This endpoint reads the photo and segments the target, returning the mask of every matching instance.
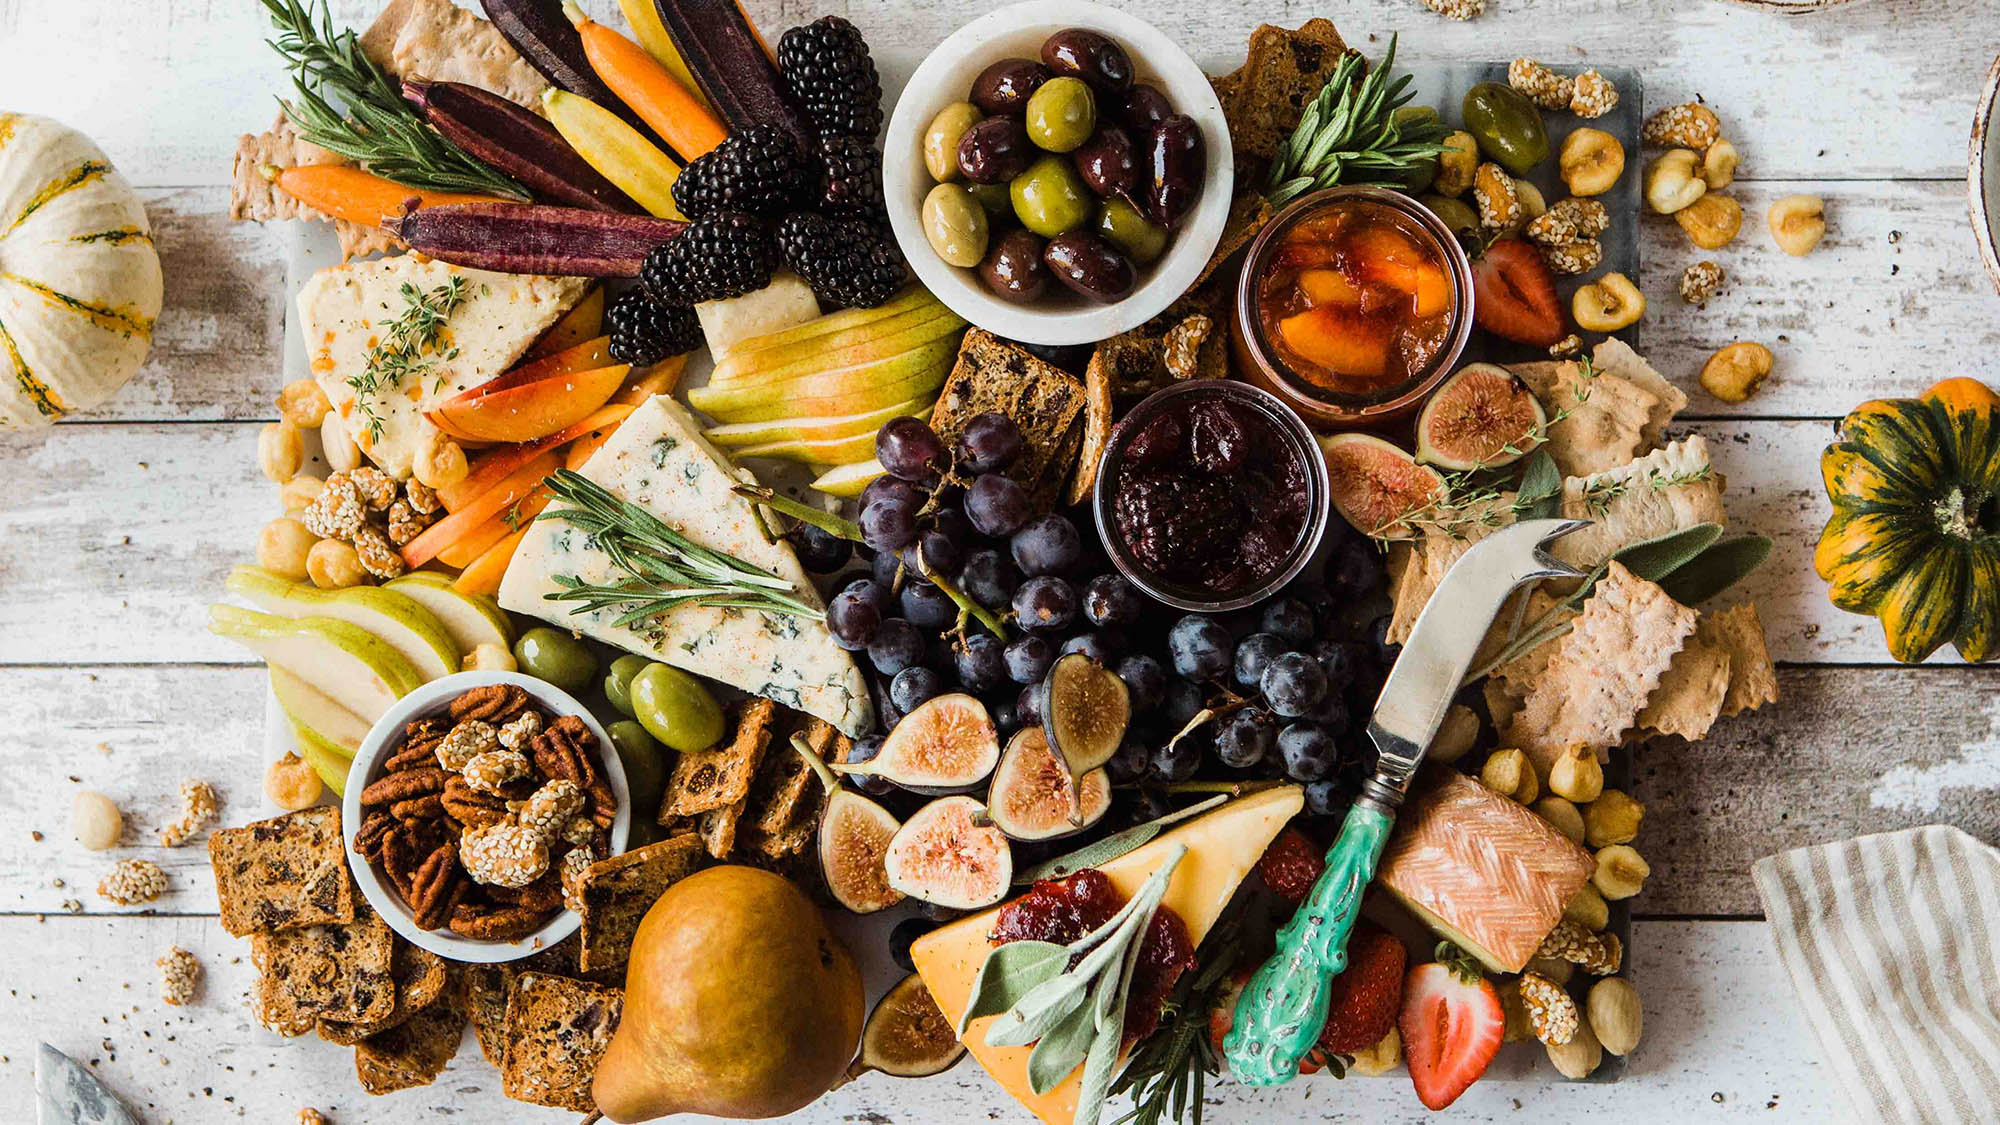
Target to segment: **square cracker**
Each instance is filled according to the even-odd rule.
[[[788,737],[785,745],[767,754],[749,798],[747,807],[753,815],[747,827],[753,837],[761,840],[779,837],[796,829],[802,823],[815,825],[824,796],[809,765],[802,756],[791,750]],[[829,724],[816,718],[806,718],[797,732],[823,761],[838,761],[843,757],[850,742]]]
[[[541,95],[550,83],[512,47],[494,24],[447,0],[391,0],[357,40],[363,52],[393,78],[420,75],[428,80],[462,82],[498,95],[541,114]]]
[[[1696,637],[1703,642],[1726,650],[1730,657],[1729,685],[1720,709],[1722,717],[1730,717],[1778,701],[1779,695],[1775,669],[1768,652],[1764,630],[1754,603],[1743,603],[1722,611],[1704,613],[1698,623]]]
[[[1660,401],[1657,395],[1616,374],[1601,371],[1593,377],[1587,376],[1582,365],[1573,361],[1543,362],[1513,365],[1507,369],[1527,386],[1555,421],[1547,426],[1544,448],[1564,476],[1587,476],[1627,464],[1645,450],[1644,434]]]
[[[1729,651],[1700,641],[1698,633],[1674,656],[1656,689],[1635,721],[1633,740],[1662,735],[1676,735],[1692,742],[1704,737],[1719,717],[1731,677]]]
[[[312,1029],[321,1018],[360,1024],[387,1018],[395,1007],[396,989],[391,970],[394,935],[386,923],[364,904],[353,923],[320,925],[252,935],[252,960],[259,974],[254,1008],[261,1024],[291,1036]]]
[[[1650,407],[1648,421],[1642,431],[1642,451],[1650,451],[1665,445],[1665,428],[1689,401],[1685,393],[1655,369],[1625,342],[1615,337],[1608,337],[1593,349],[1592,359],[1599,372],[1616,376],[1650,394],[1658,401]]]
[[[525,971],[562,976],[578,976],[579,938],[574,934],[557,944],[515,961],[493,964],[469,964],[462,966],[467,985],[468,1004],[476,1038],[487,1061],[497,1068],[503,1064],[507,1039],[507,1001],[515,979]]]
[[[395,1003],[391,1012],[382,1019],[364,1023],[353,1023],[327,1019],[318,1020],[318,1031],[322,1039],[341,1045],[354,1046],[366,1039],[403,1024],[435,1002],[443,992],[451,977],[447,964],[441,957],[397,937],[393,939],[390,973],[395,985]]]
[[[1274,158],[1285,136],[1296,126],[1306,105],[1317,96],[1348,49],[1332,22],[1315,17],[1294,31],[1263,24],[1251,35],[1246,62],[1232,97],[1223,105],[1239,170],[1252,157],[1261,176],[1262,165]]]
[[[617,968],[626,964],[633,939],[645,914],[669,887],[699,869],[704,859],[703,843],[697,835],[684,834],[597,862],[585,870],[581,880],[581,941],[578,966],[587,972]]]
[[[209,839],[209,854],[216,883],[222,926],[233,937],[330,923],[348,923],[356,920],[357,900],[347,866],[339,807],[319,806],[235,828],[215,831]]]
[[[741,802],[749,793],[751,783],[771,739],[777,705],[767,698],[753,698],[742,703],[736,710],[734,729],[729,741],[707,750],[681,754],[674,766],[660,814],[662,824],[670,817],[692,816]]]
[[[369,1037],[355,1046],[356,1072],[362,1087],[373,1096],[429,1084],[448,1066],[460,1047],[468,1014],[468,1000],[464,975],[454,968],[432,1002],[408,1020]]]
[[[1006,473],[1028,489],[1039,511],[1055,505],[1075,463],[1088,389],[1079,378],[990,333],[976,327],[968,331],[931,416],[931,426],[948,446],[955,441],[970,418],[989,410],[1005,414],[1017,424],[1025,438],[1022,453]]]
[[[515,978],[507,1001],[507,1046],[501,1067],[504,1094],[517,1100],[586,1113],[596,1109],[590,1091],[595,1068],[605,1052],[622,1016],[623,989],[528,971]]]

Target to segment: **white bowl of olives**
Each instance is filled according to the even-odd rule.
[[[917,68],[894,107],[885,142],[885,196],[894,233],[913,270],[929,290],[966,320],[1009,339],[1044,345],[1086,344],[1129,330],[1157,315],[1192,287],[1221,238],[1233,186],[1233,155],[1223,111],[1205,74],[1171,39],[1142,19],[1084,0],[1030,0],[991,12],[947,37]]]

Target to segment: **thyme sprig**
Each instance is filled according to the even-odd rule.
[[[378,441],[382,435],[383,423],[370,398],[383,387],[399,388],[407,377],[415,376],[419,382],[441,361],[457,357],[458,348],[438,349],[443,327],[466,297],[467,281],[463,276],[455,276],[427,293],[405,281],[398,290],[406,306],[386,328],[382,342],[372,350],[362,371],[345,380],[355,393],[356,405],[367,424],[369,436]]]
[[[305,0],[261,0],[278,34],[267,43],[284,58],[294,75],[295,100],[279,99],[285,113],[306,140],[361,163],[372,172],[410,188],[485,193],[523,201],[530,197],[518,182],[483,163],[432,129],[402,97],[397,83],[362,51],[352,29],[335,32],[325,0],[316,0],[317,25]],[[327,99],[329,92],[338,99],[342,110]]]
[[[552,578],[563,590],[545,595],[547,600],[576,603],[573,614],[610,610],[620,613],[613,626],[632,626],[689,604],[816,618],[823,612],[803,597],[790,581],[735,556],[694,543],[651,514],[573,471],[560,468],[545,479],[546,487],[563,505],[544,512],[537,519],[563,521],[586,533],[625,577],[609,584],[588,583],[573,575],[557,574]]]
[[[1396,112],[1414,98],[1409,74],[1390,81],[1397,41],[1394,35],[1381,63],[1361,77],[1366,60],[1357,52],[1346,53],[1315,99],[1307,106],[1296,129],[1281,144],[1267,179],[1266,195],[1274,208],[1304,193],[1340,184],[1381,184],[1400,186],[1416,166],[1447,151],[1440,142],[1448,133],[1437,114],[1399,119]]]

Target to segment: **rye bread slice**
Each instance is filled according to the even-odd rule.
[[[378,1096],[398,1090],[428,1085],[445,1069],[459,1050],[468,1016],[468,999],[464,975],[454,969],[448,972],[432,1002],[403,1022],[367,1038],[355,1046],[355,1061],[358,1080],[367,1093]]]
[[[391,968],[394,934],[380,917],[364,906],[353,923],[320,925],[252,935],[252,961],[259,973],[255,1002],[256,1015],[263,1026],[293,1036],[313,1029],[320,1018],[359,1024],[386,1019],[395,1008],[396,990]]]
[[[1260,178],[1286,136],[1297,126],[1305,106],[1317,95],[1349,49],[1331,21],[1314,17],[1294,31],[1265,24],[1251,34],[1247,58],[1224,109],[1240,173],[1248,168]]]
[[[1017,423],[1025,439],[1022,454],[1007,473],[1028,489],[1036,509],[1044,512],[1058,503],[1075,463],[1088,396],[1083,382],[1015,345],[979,328],[967,330],[955,367],[946,382],[931,416],[931,426],[950,449],[972,416],[991,411],[1005,414]]]
[[[218,830],[210,836],[209,849],[223,928],[235,938],[328,923],[350,923],[356,919],[356,897],[346,862],[339,807],[319,806],[231,829]]]
[[[501,1067],[504,1093],[515,1100],[587,1113],[596,1108],[590,1091],[595,1068],[606,1051],[622,1015],[623,989],[533,972],[521,974],[513,981],[508,1000],[507,1046]]]
[[[644,916],[667,889],[700,868],[705,860],[704,842],[697,834],[687,833],[591,864],[581,877],[581,940],[578,965],[589,972],[620,968],[627,963],[632,942]]]

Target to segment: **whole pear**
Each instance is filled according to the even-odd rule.
[[[595,1073],[592,1095],[609,1120],[628,1124],[682,1112],[732,1118],[762,1118],[786,1115],[811,1103],[843,1077],[857,1047],[865,1016],[863,984],[851,953],[827,927],[819,909],[794,885],[776,874],[745,866],[720,866],[699,872],[670,887],[644,916],[630,950],[622,1021]]]

